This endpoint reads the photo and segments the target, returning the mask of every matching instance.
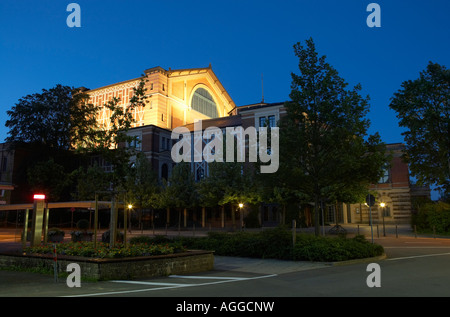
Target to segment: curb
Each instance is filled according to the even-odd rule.
[[[331,262],[326,263],[329,264],[331,266],[339,266],[355,264],[362,263],[366,263],[375,262],[381,260],[383,260],[387,258],[386,254],[385,253],[381,255],[376,257],[367,258],[350,260],[345,261]]]

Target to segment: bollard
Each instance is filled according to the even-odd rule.
[[[292,234],[293,242],[293,246],[295,246],[296,240],[296,220],[293,220],[292,223]]]
[[[357,226],[357,234],[360,235],[359,228],[359,223]]]
[[[414,230],[415,238],[417,238],[417,234],[416,225],[414,225]]]
[[[398,238],[398,234],[397,225],[395,225],[396,238]]]
[[[379,238],[379,226],[377,223],[377,238]]]
[[[56,244],[53,244],[54,260],[54,279],[56,283],[58,281],[57,264],[57,257]]]

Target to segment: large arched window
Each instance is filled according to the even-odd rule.
[[[194,93],[192,98],[191,105],[192,109],[193,109],[207,116],[212,118],[216,118],[218,117],[217,106],[212,96],[206,89],[202,88],[197,88]]]

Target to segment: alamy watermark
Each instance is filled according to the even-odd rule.
[[[375,288],[381,287],[381,269],[379,264],[375,263],[369,263],[366,269],[367,272],[371,272],[366,279],[366,283],[369,288],[377,287]]]
[[[266,165],[261,165],[260,170],[261,173],[274,173],[278,170],[279,164],[279,127],[273,127],[269,128],[263,127],[258,128],[252,127],[244,128],[240,126],[236,127],[227,127],[223,130],[217,127],[208,127],[203,132],[202,125],[202,121],[200,119],[194,123],[194,130],[192,133],[187,127],[178,127],[173,130],[171,136],[172,139],[178,140],[172,148],[171,153],[173,161],[177,163],[183,162],[202,162],[203,160],[207,162],[246,162],[246,149],[248,149],[248,162],[258,162],[258,156],[261,163],[269,163]],[[270,133],[270,140],[267,139]]]
[[[367,6],[366,10],[367,12],[371,12],[368,16],[366,20],[366,22],[367,26],[372,28],[375,27],[381,27],[381,8],[379,4],[375,3],[371,3]]]
[[[71,12],[68,16],[66,20],[66,22],[67,26],[71,28],[76,27],[81,27],[81,9],[79,4],[77,3],[69,3],[66,9],[67,12]]]

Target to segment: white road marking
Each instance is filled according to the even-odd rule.
[[[201,276],[189,276],[173,275],[168,276],[171,278],[175,278],[194,279],[213,279],[232,280],[246,280],[250,278],[232,277],[227,277]]]
[[[167,286],[154,288],[134,290],[117,291],[109,292],[95,293],[64,296],[62,297],[82,297],[97,296],[110,295],[143,292],[160,290],[169,289],[187,287],[203,286],[210,285],[233,282],[266,278],[277,276],[277,274],[270,274],[272,275],[256,276],[257,277],[242,278],[238,277],[229,279],[224,276],[221,281],[203,283],[195,284],[187,284],[165,283],[158,283],[161,284],[167,284]],[[156,285],[157,282],[147,282],[135,283],[139,281],[120,281],[121,283],[138,284]],[[204,279],[204,276],[189,276],[189,278],[195,278]],[[188,276],[182,276],[185,278]],[[117,280],[112,282],[118,282]],[[171,277],[176,276],[175,274]]]
[[[115,283],[134,284],[146,285],[165,286],[189,286],[192,284],[185,284],[169,283],[151,282],[137,281],[119,280],[113,280],[109,282],[113,282]]]
[[[413,246],[409,247],[384,247],[384,249],[430,249],[434,248],[438,249],[442,248],[443,249],[449,249],[450,247],[450,246],[414,246],[416,247]]]
[[[399,260],[410,259],[417,258],[428,257],[439,256],[450,255],[450,253],[443,253],[439,254],[434,254],[422,255],[414,256],[404,257],[396,258],[386,259],[386,261],[392,261]]]

